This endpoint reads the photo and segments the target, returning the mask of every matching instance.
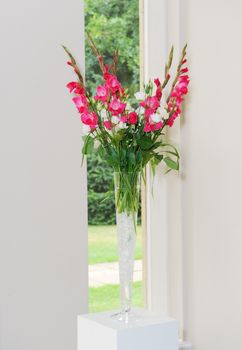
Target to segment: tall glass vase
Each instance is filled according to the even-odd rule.
[[[133,280],[134,260],[137,228],[137,217],[139,205],[140,181],[140,172],[128,173],[121,172],[114,174],[115,193],[116,211],[117,234],[119,261],[120,298],[121,309],[120,313],[113,315],[116,319],[128,323],[133,316],[131,309],[132,299],[132,290]]]

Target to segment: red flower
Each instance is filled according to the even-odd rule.
[[[145,124],[144,128],[144,132],[149,132],[154,131],[154,124],[151,124],[147,121]]]
[[[130,124],[136,124],[138,120],[138,116],[136,112],[130,112],[128,115],[128,120]]]
[[[128,116],[125,115],[121,117],[120,120],[121,122],[126,123],[128,120]]]
[[[93,112],[91,112],[91,113],[87,111],[88,112],[84,112],[81,116],[81,118],[82,122],[86,125],[89,125],[91,129],[95,129],[98,123],[98,116]]]
[[[156,96],[159,101],[160,101],[162,96],[162,92],[160,87],[159,86],[156,90]]]
[[[145,123],[144,130],[144,132],[149,132],[159,130],[163,127],[164,123],[162,121],[155,123],[154,123],[149,119],[151,118],[148,118]]]
[[[189,79],[188,75],[180,75],[178,81],[173,90],[171,94],[171,99],[168,105],[168,108],[169,112],[173,111],[171,115],[167,121],[167,126],[172,127],[176,118],[180,116],[181,112],[181,108],[180,107],[183,100],[183,96],[187,94],[188,93],[188,89]],[[185,73],[189,70],[186,68],[181,71]]]
[[[110,122],[112,121],[106,120],[104,122],[104,126],[109,130],[111,130],[113,127],[114,125]]]
[[[125,110],[126,104],[121,102],[121,101],[114,97],[111,102],[110,101],[108,108],[110,112],[114,115],[118,115],[122,113]]]
[[[109,74],[107,80],[106,79],[106,84],[110,90],[112,94],[114,94],[120,90],[121,86],[116,76]]]
[[[145,117],[149,117],[150,115],[154,114],[155,110],[151,108],[148,108],[146,109],[144,115],[145,113]]]
[[[157,78],[153,80],[155,81],[154,82],[157,88],[156,91],[156,96],[158,100],[159,101],[160,101],[162,96],[161,83],[159,79]]]
[[[154,82],[157,87],[160,87],[161,85],[159,78],[155,78],[157,79],[154,79]]]
[[[107,87],[103,86],[98,86],[96,90],[96,94],[94,98],[97,100],[101,100],[104,104],[107,100],[108,96],[108,91]]]
[[[81,95],[85,93],[83,86],[82,88],[78,82],[71,82],[69,83],[65,86],[69,89],[70,93],[75,92],[73,93]]]
[[[160,122],[159,122],[155,124],[154,125],[154,129],[157,130],[161,129],[163,127],[164,123],[162,121]]]
[[[176,117],[174,113],[171,117],[170,116],[166,123],[169,127],[172,127],[177,116]]]
[[[80,113],[87,112],[88,107],[86,97],[84,95],[80,95],[80,96],[75,97],[72,99],[76,106],[79,112]]]
[[[155,111],[160,105],[158,98],[155,96],[150,96],[152,97],[147,97],[144,101],[140,102],[140,105],[145,108],[149,108],[153,110],[153,114]]]
[[[71,94],[73,90],[79,86],[80,85],[76,82],[69,82],[66,86],[69,90]]]

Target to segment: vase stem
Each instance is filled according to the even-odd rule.
[[[114,173],[116,208],[117,235],[118,241],[119,269],[120,289],[120,294],[121,312],[117,315],[113,315],[118,319],[127,323],[130,317],[132,300],[132,292],[133,278],[134,262],[136,238],[137,222],[137,217],[139,202],[140,180],[140,173]]]
[[[118,242],[119,264],[120,291],[121,303],[121,311],[125,316],[129,313],[131,309],[132,295],[133,273],[134,265],[134,259],[136,238],[135,225],[134,221],[134,217],[137,218],[137,213],[133,214],[129,214],[126,212],[121,213],[117,213],[117,224]]]

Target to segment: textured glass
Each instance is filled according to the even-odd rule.
[[[122,188],[122,196],[125,196],[126,192],[122,186],[127,185],[127,178],[135,179],[133,185],[132,183],[134,196],[133,200],[139,202],[140,178],[139,174],[134,176],[129,174],[123,174],[115,173],[114,177],[115,183],[116,211],[117,234],[119,261],[120,296],[121,312],[113,317],[128,322],[131,314],[132,292],[134,261],[136,237],[137,217],[137,211],[129,211],[124,207],[121,211],[119,205],[117,202],[117,197],[121,201],[124,199],[119,195],[121,186]],[[138,208],[138,204],[133,207]]]

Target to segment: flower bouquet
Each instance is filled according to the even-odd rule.
[[[83,146],[82,151],[83,157],[95,151],[112,167],[114,174],[116,213],[117,228],[118,234],[121,311],[116,317],[127,322],[131,316],[131,296],[133,276],[134,253],[136,236],[136,226],[140,187],[140,177],[145,167],[149,163],[153,172],[158,164],[163,162],[167,168],[167,172],[173,170],[179,170],[179,154],[176,148],[165,140],[167,128],[171,128],[176,120],[181,114],[181,106],[184,97],[188,92],[189,78],[187,74],[188,70],[186,66],[186,45],[183,49],[174,78],[171,82],[170,72],[173,59],[173,46],[170,51],[168,62],[165,67],[163,82],[158,78],[144,85],[143,90],[136,93],[134,98],[130,96],[128,90],[121,85],[117,77],[118,55],[118,49],[114,52],[112,64],[108,67],[89,34],[88,35],[89,43],[98,60],[103,79],[103,85],[97,86],[96,93],[93,97],[85,85],[84,78],[74,58],[68,49],[64,45],[63,47],[69,57],[68,65],[72,67],[77,79],[67,84],[68,89],[73,95],[72,99],[80,116],[83,127]]]

